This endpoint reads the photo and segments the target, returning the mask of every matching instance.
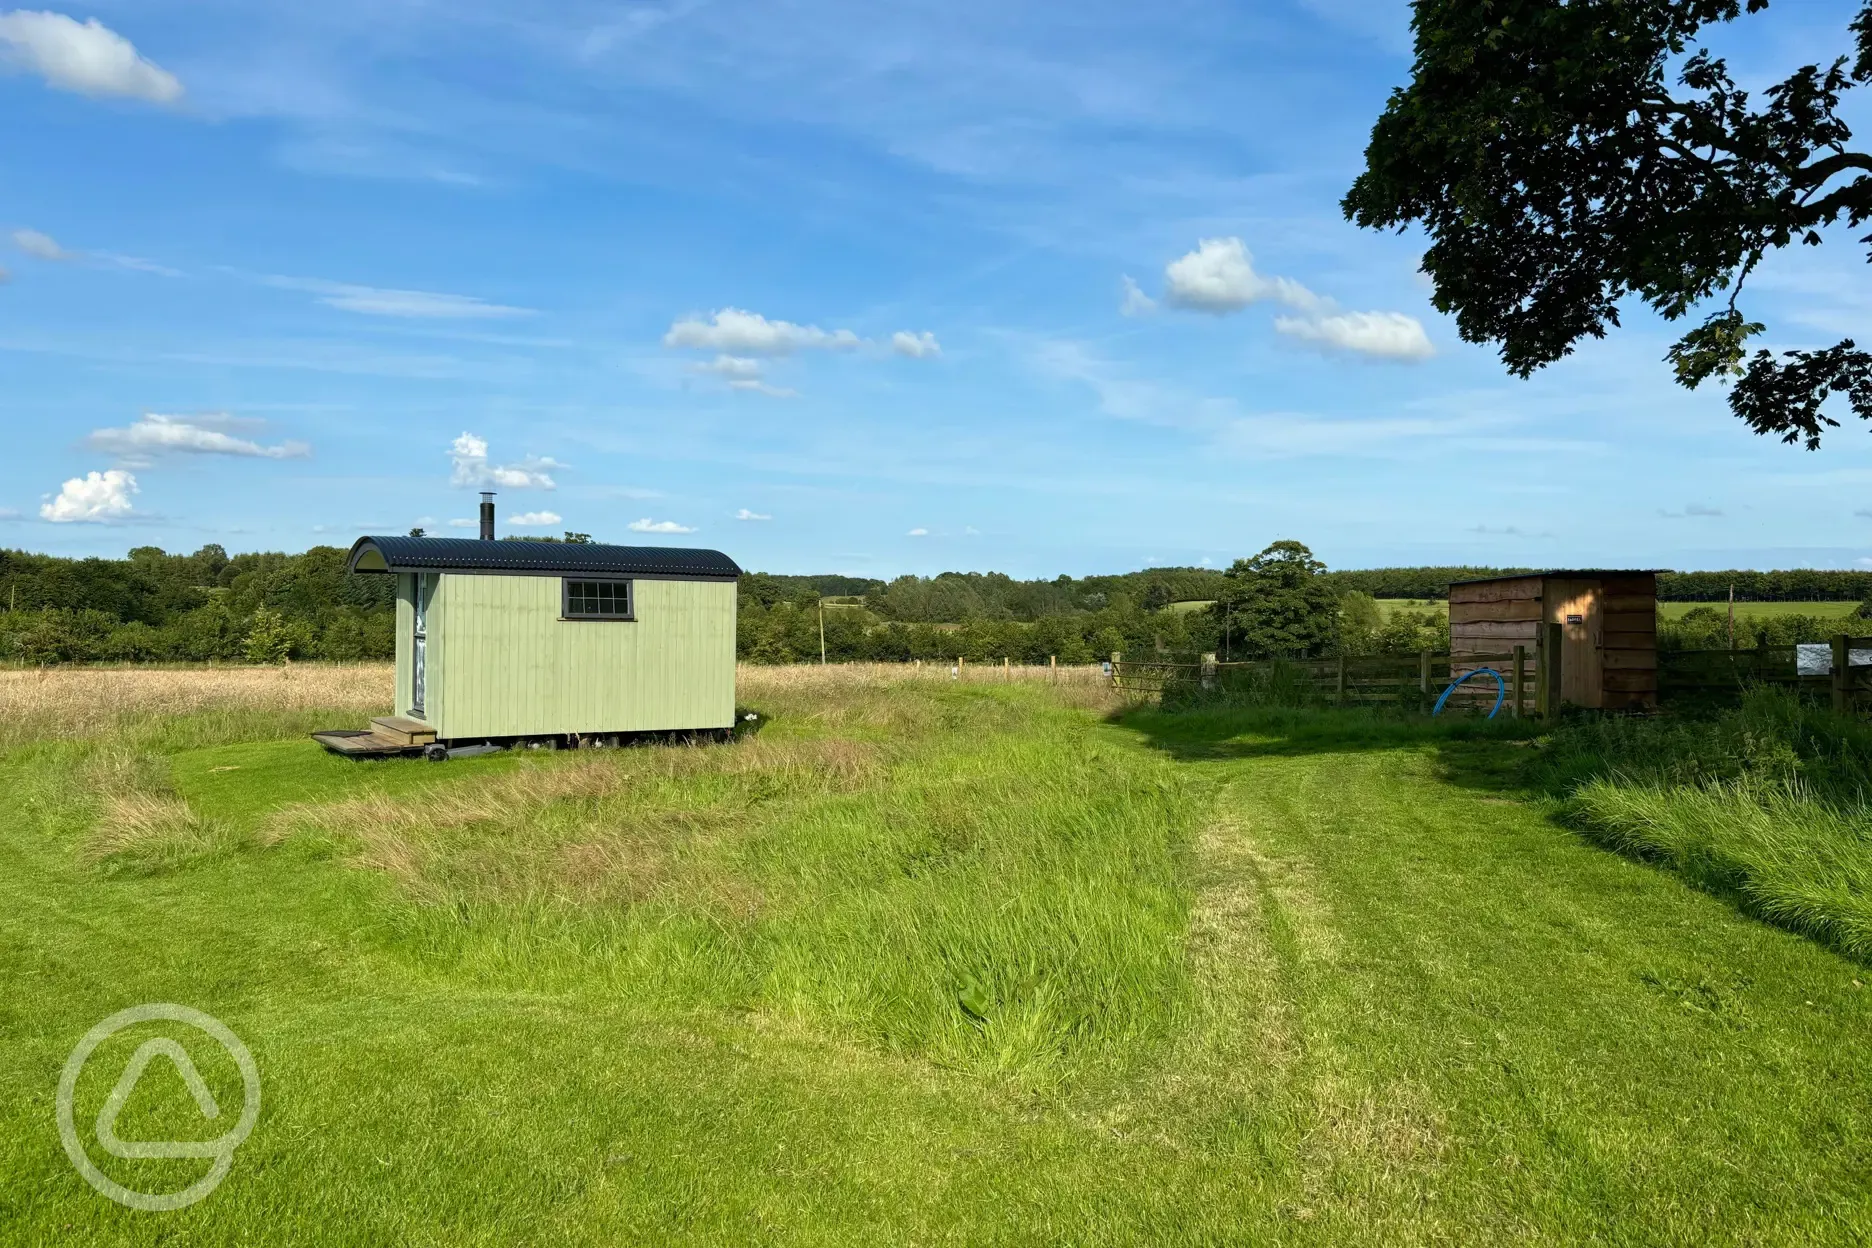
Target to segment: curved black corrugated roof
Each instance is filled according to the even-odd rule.
[[[347,570],[365,572],[436,571],[545,574],[589,573],[699,580],[734,580],[742,571],[729,556],[714,550],[527,541],[385,536],[359,537],[347,557]]]

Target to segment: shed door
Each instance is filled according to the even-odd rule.
[[[1600,708],[1603,704],[1602,658],[1603,624],[1600,587],[1598,581],[1551,579],[1547,582],[1546,597],[1547,619],[1562,625],[1561,670],[1561,695],[1564,702],[1587,708]]]
[[[411,704],[408,713],[415,718],[423,718],[425,714],[426,686],[426,644],[427,616],[437,577],[433,574],[416,574],[415,583],[413,625]]]

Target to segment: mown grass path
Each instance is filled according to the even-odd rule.
[[[196,728],[16,750],[0,758],[10,803],[0,846],[0,1242],[112,1244],[962,1244],[1859,1243],[1872,1225],[1872,1012],[1863,967],[1584,841],[1506,785],[1529,744],[1457,727],[1422,733],[1359,718],[1133,714],[1108,722],[1036,688],[776,692],[774,726],[752,747],[399,771],[335,768],[249,721],[222,743]],[[146,1000],[177,1000],[215,1013],[249,1041],[263,1074],[265,1111],[220,1191],[179,1214],[131,1214],[96,1197],[67,1164],[52,1128],[52,1087],[75,1038],[110,1011]],[[188,1132],[162,1085],[124,1114],[127,1139]]]

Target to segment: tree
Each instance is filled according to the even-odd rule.
[[[243,652],[248,661],[257,664],[278,664],[286,661],[293,647],[294,637],[286,622],[279,612],[263,605],[255,613],[243,645]]]
[[[1380,637],[1385,627],[1386,618],[1376,599],[1367,593],[1353,591],[1341,595],[1338,604],[1338,628],[1337,643],[1338,653],[1350,656],[1360,656],[1372,654],[1380,648]]]
[[[1253,558],[1237,560],[1225,573],[1225,586],[1212,610],[1226,618],[1231,637],[1242,655],[1249,658],[1291,658],[1318,657],[1333,639],[1339,602],[1332,584],[1320,576],[1326,568],[1305,545],[1293,540],[1276,541]]]
[[[1837,393],[1859,417],[1872,420],[1872,355],[1849,338],[1827,348],[1748,355],[1748,341],[1765,330],[1738,307],[1745,282],[1767,252],[1797,242],[1818,246],[1823,227],[1872,220],[1872,154],[1852,150],[1840,98],[1855,85],[1872,83],[1872,0],[1850,24],[1851,49],[1827,66],[1807,65],[1765,90],[1760,106],[1736,86],[1723,60],[1694,44],[1703,28],[1767,8],[1767,0],[1416,0],[1414,79],[1394,94],[1374,127],[1364,171],[1341,204],[1349,218],[1370,229],[1423,224],[1432,241],[1423,261],[1439,310],[1454,314],[1464,340],[1497,344],[1509,371],[1524,378],[1619,324],[1619,302],[1634,294],[1672,321],[1717,301],[1702,324],[1684,335],[1667,354],[1680,383],[1692,389],[1713,377],[1733,380],[1730,408],[1755,431],[1818,448],[1823,428],[1839,425],[1822,408]]]

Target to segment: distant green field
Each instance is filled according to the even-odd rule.
[[[1734,604],[1736,617],[1740,619],[1792,614],[1826,617],[1843,617],[1853,615],[1858,609],[1858,602],[1738,602]],[[1729,603],[1671,602],[1659,604],[1661,613],[1666,619],[1678,619],[1691,610],[1700,607],[1710,607],[1726,615]]]

